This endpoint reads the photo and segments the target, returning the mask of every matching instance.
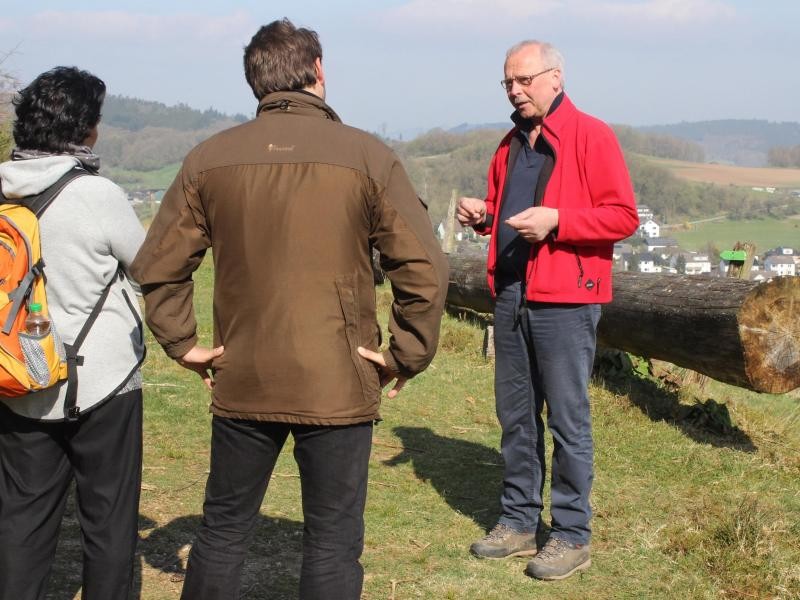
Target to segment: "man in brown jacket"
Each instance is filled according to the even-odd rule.
[[[246,77],[259,103],[256,119],[213,136],[190,152],[165,198],[131,270],[145,292],[147,323],[168,355],[200,375],[213,392],[211,458],[202,525],[190,555],[183,596],[192,600],[238,598],[242,564],[275,461],[288,435],[292,433],[301,480],[305,523],[300,598],[358,599],[362,588],[363,517],[373,420],[378,419],[381,387],[394,380],[393,398],[406,380],[427,368],[435,353],[447,282],[447,265],[433,235],[429,218],[395,155],[376,138],[343,124],[326,103],[322,51],[315,31],[295,27],[286,19],[262,27],[247,46],[244,58]],[[192,275],[213,244],[214,275],[214,349],[197,346]],[[381,353],[370,257],[375,246],[394,289],[388,349]]]

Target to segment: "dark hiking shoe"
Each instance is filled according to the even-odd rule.
[[[591,564],[589,544],[574,544],[560,538],[550,537],[547,542],[533,560],[529,561],[525,571],[528,576],[544,580],[558,580],[567,578],[577,571],[588,569]]]
[[[534,556],[537,552],[536,533],[522,533],[503,524],[497,524],[485,537],[473,543],[470,547],[470,552],[474,555],[481,558],[500,559],[516,556]]]

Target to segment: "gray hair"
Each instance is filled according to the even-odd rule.
[[[531,39],[522,41],[516,44],[509,49],[506,54],[506,59],[519,52],[529,47],[539,47],[540,55],[543,64],[543,68],[549,69],[556,68],[560,70],[562,74],[562,84],[564,77],[564,59],[559,50],[549,43]]]

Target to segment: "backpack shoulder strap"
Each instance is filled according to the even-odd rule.
[[[57,181],[39,194],[20,198],[6,198],[0,185],[0,203],[23,206],[31,210],[38,219],[61,191],[65,188],[67,184],[75,178],[93,173],[79,165],[75,165],[72,169],[63,174]],[[4,334],[8,334],[23,303],[27,298],[35,278],[41,276],[44,268],[44,262],[41,258],[25,276],[18,287],[8,296],[13,302],[13,306],[5,323],[2,330]]]
[[[68,375],[64,409],[66,419],[72,422],[80,416],[80,409],[77,405],[77,392],[78,384],[77,367],[83,364],[83,356],[78,354],[80,348],[94,323],[97,319],[115,281],[124,279],[124,275],[120,265],[112,278],[105,287],[101,295],[95,304],[89,316],[72,344],[64,344],[66,354]]]
[[[55,183],[39,194],[22,198],[20,203],[24,205],[35,214],[37,218],[41,218],[41,216],[53,201],[63,190],[69,182],[79,177],[87,175],[92,175],[93,173],[78,165],[76,165],[59,178]]]

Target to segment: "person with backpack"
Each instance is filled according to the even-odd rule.
[[[98,77],[73,67],[57,67],[42,74],[15,96],[14,150],[10,161],[0,164],[0,204],[37,205],[43,198],[51,203],[37,216],[42,258],[31,272],[32,293],[1,271],[0,278],[14,289],[0,294],[0,303],[12,302],[14,310],[29,313],[44,277],[47,312],[57,351],[62,352],[68,376],[47,387],[21,395],[0,386],[0,435],[0,600],[44,599],[69,489],[73,480],[83,553],[82,597],[86,600],[127,599],[132,589],[142,463],[142,391],[140,368],[145,352],[140,310],[128,269],[144,238],[144,230],[121,188],[98,174],[99,159],[94,150],[106,87]],[[16,256],[13,248],[0,244],[0,269]],[[6,331],[13,331],[15,323],[6,318],[0,324]],[[19,334],[26,342],[37,337]],[[8,374],[0,367],[0,379]]]

